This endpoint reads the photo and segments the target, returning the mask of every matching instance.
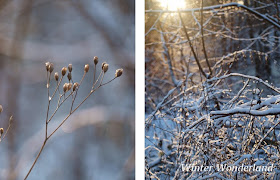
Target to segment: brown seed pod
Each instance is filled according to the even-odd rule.
[[[120,77],[122,74],[123,73],[123,69],[117,69],[115,75],[115,77]]]
[[[71,90],[72,86],[72,83],[68,83],[67,91],[68,89],[68,91]]]
[[[57,82],[59,78],[58,72],[55,72],[54,77]]]
[[[104,62],[103,62],[101,66],[102,70],[103,70],[104,65],[108,63]]]
[[[50,70],[50,62],[46,62],[45,64],[47,72],[48,71]]]
[[[76,81],[73,86],[73,91],[75,91],[79,85]]]
[[[50,70],[49,68],[50,73],[52,73],[54,69],[54,64],[52,63],[50,63]]]
[[[89,70],[89,64],[86,64],[84,68],[84,71],[87,73]]]
[[[2,113],[3,109],[2,105],[0,105],[0,115]]]
[[[66,83],[63,85],[63,89],[64,93],[68,90],[68,83]]]
[[[95,65],[98,63],[98,57],[96,56],[94,56],[93,60]]]
[[[2,128],[0,128],[0,134],[2,135],[4,133],[4,129]]]
[[[63,77],[66,73],[67,71],[67,70],[66,66],[65,68],[64,66],[61,71]]]
[[[72,64],[69,64],[68,67],[69,72],[72,72]]]
[[[103,72],[106,73],[108,71],[109,65],[110,64],[105,63],[102,67]]]
[[[70,81],[72,78],[71,72],[69,72],[67,76],[68,80]]]

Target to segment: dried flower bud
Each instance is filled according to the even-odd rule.
[[[102,70],[103,70],[104,65],[108,63],[104,62],[103,62],[101,66]]]
[[[54,77],[57,82],[59,78],[58,72],[55,72]]]
[[[69,81],[72,79],[72,76],[70,72],[69,72],[67,76]]]
[[[47,72],[48,71],[50,70],[50,62],[46,62],[45,64]]]
[[[84,68],[84,71],[87,73],[89,70],[89,64],[86,64]]]
[[[52,63],[50,63],[49,67],[50,67],[49,71],[51,72],[49,73],[52,73],[54,69],[54,64]]]
[[[105,63],[104,65],[103,63],[102,69],[104,72],[105,74],[108,70],[109,66],[109,64]]]
[[[66,74],[67,70],[66,66],[65,68],[64,66],[61,71],[62,72],[62,76],[64,76]]]
[[[68,83],[67,91],[68,89],[68,91],[71,90],[72,86],[72,83]]]
[[[98,57],[96,56],[94,56],[93,60],[95,65],[98,63]]]
[[[1,136],[4,132],[4,129],[2,128],[0,128],[0,134]]]
[[[69,72],[72,72],[72,64],[69,64],[68,67]]]
[[[68,83],[66,83],[63,85],[63,89],[64,93],[68,90]]]
[[[73,91],[75,91],[79,85],[77,82],[75,83],[74,83],[73,87]]]
[[[120,77],[122,74],[123,73],[123,69],[117,69],[115,75],[115,77]]]
[[[2,113],[3,109],[2,105],[0,105],[0,115]]]

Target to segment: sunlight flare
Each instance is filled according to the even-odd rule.
[[[162,7],[168,9],[168,10],[177,11],[175,10],[179,9],[185,8],[186,5],[185,0],[159,0],[159,3],[160,1]]]

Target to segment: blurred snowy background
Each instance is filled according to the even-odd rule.
[[[54,63],[56,71],[60,72],[61,68],[71,63],[73,64],[73,81],[78,81],[82,78],[84,64],[90,63],[91,68],[79,92],[77,102],[81,101],[90,90],[91,85],[93,64],[92,58],[98,55],[100,62],[98,69],[104,60],[110,65],[109,70],[105,77],[105,82],[113,77],[116,69],[123,68],[124,72],[123,76],[97,91],[63,126],[50,140],[29,177],[30,180],[58,179],[76,180],[109,179],[134,179],[134,46],[134,0],[117,0],[113,1],[103,0],[92,1],[88,0],[60,0],[56,1],[44,0],[12,0],[10,1],[0,1],[0,102],[4,110],[0,117],[0,126],[6,128],[10,114],[14,116],[12,127],[6,138],[0,145],[0,179],[7,179],[12,180],[23,179],[30,167],[42,143],[44,136],[44,126],[47,107],[47,96],[45,62],[50,61]],[[51,123],[57,123],[64,119],[68,112],[68,107],[62,107]]]

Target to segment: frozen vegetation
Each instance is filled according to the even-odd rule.
[[[277,1],[244,1],[240,3],[225,1],[213,2],[190,1],[192,8],[176,12],[161,10],[158,4],[151,3],[146,6],[146,107],[145,132],[145,173],[146,179],[280,179],[280,112],[279,49],[279,5]],[[192,169],[187,166],[195,166],[202,169]],[[241,166],[249,169],[238,170]],[[271,169],[259,169],[265,167],[271,167]],[[212,167],[206,171],[204,167]]]

